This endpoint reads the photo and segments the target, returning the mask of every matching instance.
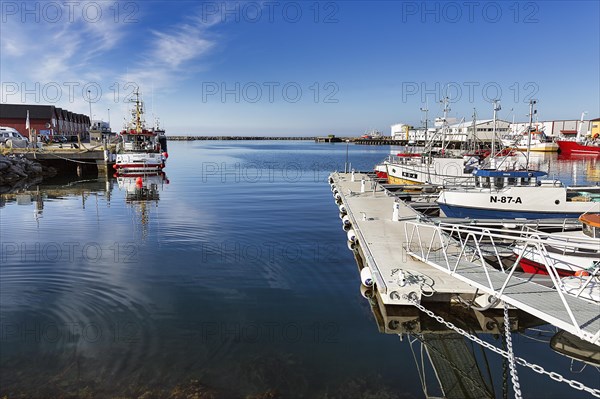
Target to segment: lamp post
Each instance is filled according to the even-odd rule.
[[[348,173],[348,169],[349,153],[349,144],[350,140],[347,139],[346,142],[346,154],[345,169],[345,173]]]
[[[89,110],[90,118],[92,118],[92,114],[91,97],[91,90],[87,90],[88,95],[88,99],[90,111]]]
[[[110,128],[110,108],[108,108],[108,122]]]

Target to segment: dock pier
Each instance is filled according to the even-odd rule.
[[[106,160],[103,148],[97,148],[88,150],[80,149],[62,148],[64,149],[57,149],[38,151],[27,150],[13,151],[22,155],[27,159],[49,165],[56,166],[61,169],[75,169],[78,175],[82,174],[84,170],[94,169],[98,171],[99,176],[109,175],[112,171],[113,162]]]
[[[410,305],[413,297],[429,302],[450,302],[457,294],[466,299],[474,299],[476,292],[475,288],[425,264],[412,258],[405,248],[405,222],[421,220],[422,215],[403,201],[398,200],[368,175],[360,173],[336,173],[330,176],[332,190],[341,210],[341,214],[347,214],[351,227],[346,235],[356,237],[349,244],[353,249],[359,268],[369,267],[383,305]]]
[[[420,308],[435,303],[468,303],[482,309],[502,309],[503,305],[529,314],[593,344],[600,345],[600,305],[578,295],[590,288],[596,272],[591,272],[575,297],[567,292],[560,281],[553,278],[549,284],[542,284],[529,275],[516,272],[520,258],[512,259],[508,265],[501,262],[497,249],[490,249],[487,243],[516,238],[500,228],[496,229],[472,226],[454,222],[433,221],[419,212],[369,174],[363,173],[336,173],[330,174],[329,181],[334,198],[339,208],[343,227],[347,232],[348,246],[354,253],[359,269],[368,268],[382,305],[412,305]],[[527,240],[527,245],[540,247],[546,244],[542,238]],[[500,268],[491,266],[490,258],[498,257]]]

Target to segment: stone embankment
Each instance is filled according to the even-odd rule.
[[[45,177],[51,177],[57,174],[56,168],[51,167],[46,167],[37,162],[29,160],[23,156],[11,155],[0,155],[0,194],[9,193],[29,186],[40,182]]]

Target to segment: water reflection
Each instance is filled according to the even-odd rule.
[[[164,172],[158,172],[151,174],[133,174],[115,175],[117,182],[119,191],[124,192],[125,202],[133,208],[139,222],[138,230],[140,231],[140,238],[145,241],[148,236],[148,231],[151,213],[148,206],[154,205],[156,208],[160,199],[160,193],[164,188],[164,186],[170,183]]]
[[[378,334],[374,327],[372,306],[357,293],[354,259],[339,237],[339,221],[325,180],[332,169],[343,169],[347,145],[319,145],[312,143],[172,143],[168,184],[165,176],[154,176],[137,185],[137,177],[83,180],[54,179],[0,199],[2,258],[0,264],[0,396],[49,397],[210,397],[278,397],[357,398],[423,397],[420,381],[407,340],[399,345],[393,322],[380,323],[385,334]],[[368,170],[387,154],[387,148],[350,147],[350,160],[357,169]],[[425,315],[396,321],[400,329],[405,321],[433,331],[430,335],[451,336]],[[553,171],[561,168],[561,179],[570,177],[574,169],[560,160],[550,160]],[[477,378],[489,381],[481,352],[469,348],[481,370]],[[577,161],[578,183],[583,184],[590,160]],[[502,379],[502,362],[491,354],[492,376]],[[555,397],[577,397],[569,387],[556,391]],[[470,387],[463,392],[485,396],[491,391],[489,382],[482,392]],[[544,343],[528,352],[552,353]],[[500,335],[481,333],[482,338],[500,342]],[[523,386],[533,386],[531,376],[522,376]],[[521,343],[516,354],[527,352],[530,347]],[[587,376],[587,384],[597,381],[597,375]]]
[[[385,306],[376,290],[360,285],[361,295],[367,300],[380,333],[398,335],[401,341],[409,346],[425,397],[466,398],[484,398],[509,397],[513,395],[510,379],[508,360],[501,358],[502,374],[497,373],[498,367],[493,366],[493,359],[488,358],[489,351],[412,306]],[[576,376],[590,365],[592,373],[600,372],[600,347],[581,340],[574,336],[565,332],[544,328],[544,322],[522,311],[512,310],[509,313],[512,335],[519,334],[548,344],[557,353],[566,357],[571,363],[568,372]],[[426,308],[466,332],[507,351],[507,344],[504,332],[504,321],[503,310],[491,310],[481,311],[447,303],[426,303]],[[542,365],[551,371],[556,370],[556,364]]]

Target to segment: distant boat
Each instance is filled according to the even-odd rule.
[[[505,136],[501,141],[504,146],[522,151],[526,151],[529,147],[531,152],[555,152],[559,150],[559,145],[546,136],[544,132],[535,128],[530,131],[531,138],[529,140],[527,132],[514,136]]]
[[[127,174],[154,173],[159,172],[165,167],[165,163],[168,155],[162,146],[159,140],[160,132],[153,129],[147,129],[143,118],[143,104],[139,97],[139,92],[135,91],[135,107],[132,113],[132,119],[120,133],[120,141],[117,147],[116,161],[114,167],[119,174]]]
[[[488,218],[492,219],[507,218],[541,219],[548,218],[577,218],[587,212],[600,212],[600,198],[595,194],[582,192],[580,188],[569,189],[563,186],[561,182],[553,180],[541,180],[547,173],[539,171],[512,171],[484,170],[474,171],[475,181],[475,187],[463,189],[447,189],[442,191],[437,201],[441,209],[447,217],[466,218]]]

